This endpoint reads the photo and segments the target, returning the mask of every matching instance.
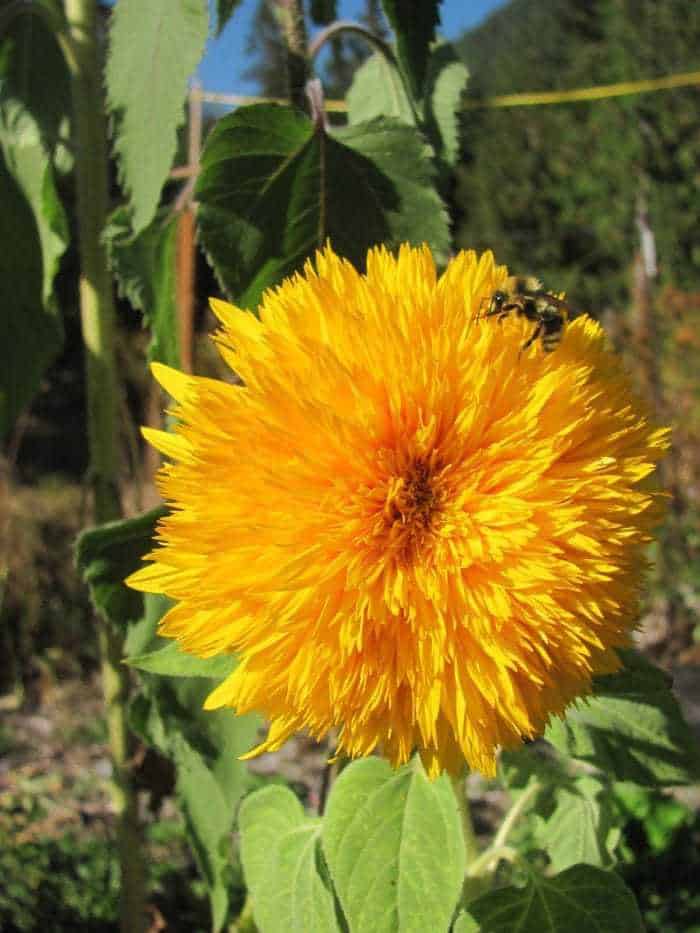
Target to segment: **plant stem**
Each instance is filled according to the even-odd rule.
[[[339,20],[332,23],[316,35],[309,45],[309,58],[312,60],[318,55],[324,44],[337,38],[343,34],[355,35],[363,40],[377,53],[383,57],[385,61],[397,76],[413,115],[416,125],[421,126],[421,117],[409,84],[390,44],[359,23],[345,20]]]
[[[507,813],[490,846],[476,859],[467,867],[467,875],[471,878],[477,878],[489,872],[494,862],[501,858],[512,859],[516,855],[515,850],[506,845],[509,836],[514,826],[542,788],[538,781],[533,781],[520,796]]]
[[[307,37],[302,0],[276,0],[276,7],[287,50],[287,66],[290,102],[295,107],[304,110],[306,104],[305,91],[306,83],[310,75],[309,60],[307,46]]]
[[[466,855],[466,862],[468,867],[479,855],[479,849],[471,817],[469,803],[466,791],[465,774],[458,776],[451,775],[452,784],[457,803],[461,821]]]
[[[94,497],[94,518],[99,525],[121,516],[121,505],[117,482],[118,460],[118,398],[114,349],[114,310],[111,279],[101,238],[109,207],[107,138],[102,87],[103,83],[97,40],[97,0],[65,0],[68,40],[73,54],[67,58],[72,88],[80,265],[80,308],[86,367],[87,427],[90,456],[90,479]],[[113,803],[115,807],[121,875],[121,930],[125,933],[140,933],[145,927],[144,863],[136,793],[132,785],[130,762],[131,752],[127,722],[128,672],[122,663],[123,640],[107,621],[100,622],[99,637],[103,684],[110,748],[113,764]]]
[[[505,846],[509,836],[514,826],[522,815],[530,805],[541,789],[541,785],[538,781],[533,780],[520,796],[510,809],[503,821],[492,843],[492,848],[496,849]]]
[[[391,46],[381,38],[361,24],[347,20],[339,20],[332,23],[319,32],[309,44],[309,58],[315,58],[325,44],[343,34],[355,35],[362,39],[371,47],[383,55],[387,62],[398,70],[399,66]]]
[[[484,879],[471,877],[469,873],[470,866],[480,858],[480,852],[473,825],[466,789],[465,774],[463,773],[458,776],[451,775],[453,790],[457,802],[462,828],[467,866],[462,891],[462,901],[465,906],[481,894],[487,886]]]

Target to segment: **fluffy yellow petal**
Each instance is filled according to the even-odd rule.
[[[429,249],[403,247],[396,256],[381,248],[370,251],[364,275],[326,248],[298,274],[265,295],[257,317],[223,302],[211,301],[221,325],[215,342],[244,385],[230,385],[155,367],[154,374],[177,401],[178,433],[144,432],[149,441],[173,460],[160,474],[159,485],[174,510],[162,521],[152,563],[128,580],[137,589],[166,593],[178,602],[162,621],[161,632],[194,654],[238,653],[240,665],[209,697],[206,706],[262,711],[270,721],[269,736],[252,754],[279,747],[298,728],[318,738],[335,729],[341,753],[359,757],[379,748],[397,766],[418,750],[431,776],[463,764],[493,775],[496,751],[542,733],[549,718],[590,689],[592,675],[613,670],[636,622],[645,548],[661,507],[649,478],[668,443],[667,432],[653,426],[596,322],[582,316],[569,324],[557,349],[546,354],[539,339],[523,350],[534,324],[512,313],[499,321],[479,313],[508,274],[489,254],[459,253],[439,277]]]

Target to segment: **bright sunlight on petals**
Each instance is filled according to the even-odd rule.
[[[418,749],[431,775],[467,765],[492,776],[496,751],[541,734],[549,718],[591,687],[591,675],[619,667],[615,648],[627,644],[637,618],[646,544],[661,510],[650,477],[667,444],[667,431],[654,428],[597,323],[584,316],[571,322],[555,352],[544,353],[540,340],[521,353],[533,324],[512,314],[501,322],[475,315],[508,274],[489,254],[459,253],[439,278],[429,249],[403,247],[396,258],[380,247],[369,252],[364,275],[326,248],[303,271],[264,296],[258,317],[217,300],[211,304],[222,325],[215,342],[242,385],[188,376],[154,365],[154,374],[177,401],[175,434],[151,431],[147,439],[172,459],[159,473],[159,486],[172,511],[159,525],[159,545],[129,583],[140,590],[165,593],[177,601],[161,622],[160,632],[202,658],[235,651],[241,663],[207,700],[207,706],[262,711],[271,722],[267,740],[250,754],[278,748],[295,731],[305,729],[319,739],[334,729],[339,752],[355,758],[378,749],[398,766]]]

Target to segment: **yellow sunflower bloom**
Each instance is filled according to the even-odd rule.
[[[370,250],[364,275],[327,248],[295,276],[264,296],[258,317],[218,300],[211,303],[223,326],[214,339],[242,385],[191,376],[154,364],[153,373],[177,402],[175,433],[144,431],[149,441],[173,460],[158,475],[161,492],[173,511],[159,524],[159,546],[128,583],[141,590],[166,593],[178,602],[162,620],[160,631],[197,656],[237,653],[240,665],[208,698],[206,706],[262,711],[271,721],[267,739],[250,754],[276,749],[295,731],[305,729],[318,738],[335,728],[340,753],[363,757],[378,747],[397,766],[418,749],[431,776],[464,765],[493,775],[496,751],[542,733],[548,719],[590,688],[591,676],[620,666],[614,649],[627,643],[637,615],[646,544],[660,511],[649,477],[667,445],[667,431],[653,428],[597,323],[584,316],[570,323],[556,351],[545,354],[539,340],[520,352],[534,325],[513,314],[501,322],[476,314],[508,273],[487,253],[461,252],[439,278],[429,249],[403,247],[396,258],[382,248]]]

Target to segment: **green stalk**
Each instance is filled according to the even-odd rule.
[[[289,88],[289,96],[291,104],[301,110],[306,110],[306,83],[310,75],[309,58],[307,46],[307,35],[302,0],[275,0],[275,9],[281,28],[287,50],[287,68]]]
[[[466,871],[463,885],[462,900],[465,906],[486,890],[490,884],[482,878],[470,877],[470,867],[479,859],[480,851],[473,824],[466,789],[465,772],[458,776],[451,775],[451,781],[458,808],[465,847],[466,861]]]
[[[451,780],[459,812],[465,846],[467,868],[479,856],[480,852],[471,817],[469,802],[467,797],[465,775],[461,774],[460,776],[451,775]]]
[[[80,306],[86,370],[87,427],[90,456],[90,478],[94,499],[94,518],[98,525],[120,517],[121,505],[117,481],[118,459],[118,396],[114,348],[114,309],[111,279],[101,238],[109,208],[107,130],[102,87],[103,83],[97,39],[97,0],[64,0],[68,34],[60,37],[71,76],[73,107],[80,266]],[[103,684],[110,748],[113,764],[113,802],[116,814],[117,836],[121,873],[121,930],[125,933],[141,933],[145,928],[145,904],[143,846],[138,817],[138,802],[131,778],[131,749],[127,722],[128,674],[123,664],[123,639],[107,621],[100,621],[99,636]]]

